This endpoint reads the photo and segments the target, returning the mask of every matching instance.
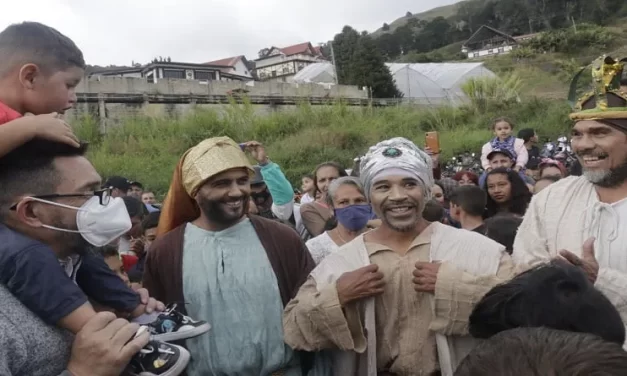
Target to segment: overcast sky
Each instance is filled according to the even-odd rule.
[[[85,0],[4,0],[0,17],[0,30],[11,24],[27,20],[41,22],[53,27],[72,38],[83,51],[88,64],[101,65],[129,65],[132,61],[145,63],[157,56],[169,56],[175,61],[200,63],[243,54],[254,60],[260,49],[273,45],[281,47],[308,41],[315,44],[329,40],[347,24],[359,30],[375,31],[385,22],[390,22],[402,16],[408,11],[416,13],[442,5],[452,4],[458,0],[217,0],[109,0],[105,1]]]

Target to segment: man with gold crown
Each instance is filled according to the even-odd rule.
[[[494,286],[512,277],[514,264],[501,245],[479,234],[424,220],[422,215],[426,202],[430,199],[433,180],[431,157],[406,138],[393,138],[373,146],[361,160],[360,178],[373,209],[382,223],[378,228],[359,236],[325,258],[314,270],[284,312],[285,341],[295,349],[310,351],[330,350],[333,354],[333,371],[335,375],[349,376],[406,375],[437,375],[452,376],[457,365],[476,344],[468,335],[468,320],[474,305]]]
[[[574,109],[570,116],[574,123],[572,133],[572,150],[576,154],[583,169],[583,176],[566,178],[548,187],[534,197],[519,229],[514,245],[513,257],[516,263],[537,265],[559,256],[584,270],[591,282],[610,299],[621,315],[623,322],[627,322],[627,128],[627,91],[625,87],[624,70],[625,59],[618,61],[608,56],[603,56],[591,63],[592,75],[592,89],[576,101],[577,80],[583,69],[572,82],[569,97]]]
[[[253,215],[247,215],[251,192],[250,181],[255,171],[240,146],[228,137],[216,137],[204,141],[187,151],[178,164],[163,208],[158,230],[160,236],[153,242],[147,257],[143,285],[156,297],[175,302],[185,302],[184,308],[191,315],[202,318],[213,326],[211,331],[202,338],[187,340],[186,345],[193,358],[187,370],[190,375],[275,375],[300,376],[307,362],[284,343],[282,323],[282,313],[284,306],[295,294],[315,264],[299,236],[293,229],[276,221]]]

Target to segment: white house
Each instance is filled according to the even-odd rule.
[[[262,81],[292,82],[292,78],[300,71],[309,65],[324,60],[320,48],[312,46],[310,42],[303,43],[283,48],[274,47],[262,49],[259,53],[259,57],[255,62],[255,70],[257,78]]]
[[[518,46],[519,42],[514,37],[486,25],[483,25],[462,45],[462,53],[467,54],[469,59],[504,54],[508,53]]]
[[[122,77],[145,78],[148,83],[155,83],[160,79],[178,79],[197,80],[202,82],[215,81],[249,81],[253,79],[249,76],[244,76],[222,71],[225,67],[202,64],[171,62],[155,62],[142,66],[131,68],[112,69],[101,71],[92,72],[89,76],[107,76]]]
[[[252,72],[254,68],[254,64],[251,64],[243,55],[213,61],[205,63],[205,65],[225,67],[220,70],[223,72],[246,77],[253,78]]]

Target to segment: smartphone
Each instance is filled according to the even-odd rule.
[[[426,132],[425,137],[425,143],[426,147],[430,148],[433,153],[436,154],[440,153],[440,149],[439,136],[437,131],[432,131],[434,132]]]
[[[239,146],[242,151],[245,151],[246,147],[246,144],[244,143],[240,143]]]

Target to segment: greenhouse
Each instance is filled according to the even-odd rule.
[[[432,63],[410,64],[391,63],[386,64],[394,77],[397,87],[404,95],[404,99],[415,103],[439,105],[448,104],[460,104],[466,102],[466,97],[462,89],[462,85],[471,78],[496,77],[496,75],[481,63]]]
[[[326,62],[322,63],[315,63],[308,65],[296,74],[293,78],[293,83],[310,83],[331,84],[335,83],[335,72],[334,67],[331,63]]]

